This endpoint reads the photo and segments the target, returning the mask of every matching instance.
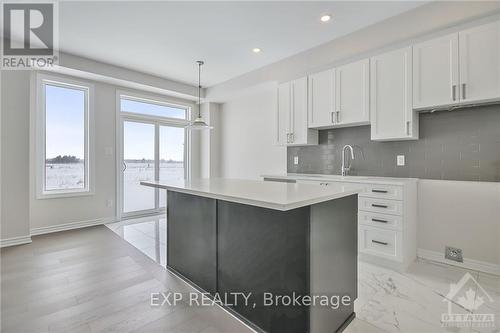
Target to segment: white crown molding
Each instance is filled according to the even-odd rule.
[[[455,266],[470,270],[479,271],[500,276],[500,265],[478,260],[473,259],[465,258],[463,263],[456,262],[451,260],[445,259],[444,254],[434,251],[423,249],[417,249],[417,256],[423,259]]]

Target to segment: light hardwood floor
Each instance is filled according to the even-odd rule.
[[[184,302],[175,306],[150,307],[150,293],[172,290],[183,292],[195,291],[103,225],[89,228],[33,237],[33,243],[25,245],[1,249],[1,331],[6,332],[180,332],[250,332],[252,331],[218,307],[190,307]]]

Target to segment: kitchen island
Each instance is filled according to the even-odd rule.
[[[166,182],[161,181],[145,182],[140,184],[167,190],[167,268],[183,277],[196,287],[220,298],[237,293],[250,296],[247,301],[234,302],[225,305],[228,310],[258,330],[267,332],[306,333],[321,333],[342,331],[354,317],[354,301],[357,296],[357,195],[362,189],[341,186],[320,187],[315,185],[228,179],[198,179],[190,181]]]

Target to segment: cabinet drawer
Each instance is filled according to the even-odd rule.
[[[385,214],[402,215],[403,211],[403,205],[402,201],[391,200],[379,199],[364,197],[359,197],[359,210],[367,211]]]
[[[402,216],[393,215],[376,213],[363,211],[358,211],[358,220],[359,224],[364,225],[387,229],[398,230],[402,230]]]
[[[394,260],[401,261],[402,259],[402,232],[365,226],[359,226],[359,252],[382,257]]]
[[[365,192],[361,195],[369,197],[396,200],[403,200],[403,186],[386,185],[366,184],[365,187]]]

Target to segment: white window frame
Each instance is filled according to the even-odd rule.
[[[37,74],[36,77],[35,134],[35,157],[36,171],[35,175],[36,199],[45,199],[95,195],[95,171],[94,164],[95,150],[94,98],[94,85],[86,82],[63,77],[46,74]],[[77,89],[85,92],[84,125],[84,177],[85,187],[80,189],[71,189],[49,190],[45,190],[46,178],[46,169],[45,165],[46,157],[46,121],[45,86],[47,85],[58,86],[64,88]]]
[[[151,210],[126,213],[123,212],[123,188],[122,184],[123,178],[122,166],[123,158],[123,127],[122,125],[124,121],[131,121],[177,127],[185,127],[189,124],[194,104],[186,101],[178,100],[172,97],[142,92],[117,89],[116,92],[116,186],[116,216],[119,218],[128,218],[159,214],[165,212],[165,207]],[[121,99],[123,98],[140,102],[185,109],[187,114],[185,119],[166,117],[121,111]],[[185,129],[184,173],[187,180],[191,179],[192,169],[192,144],[191,131]],[[155,132],[155,159],[159,154],[159,134]],[[155,201],[157,200],[158,192],[155,195]],[[155,168],[159,168],[158,164]],[[157,174],[157,169],[154,173]]]

